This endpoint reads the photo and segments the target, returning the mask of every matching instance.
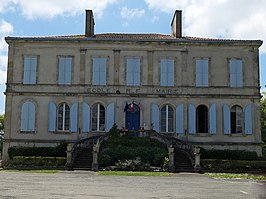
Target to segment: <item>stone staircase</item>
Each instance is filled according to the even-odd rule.
[[[194,166],[193,168],[192,163],[188,155],[184,152],[180,150],[176,150],[175,155],[175,160],[174,158],[175,166],[175,171],[178,172],[194,172]]]
[[[73,164],[73,169],[76,170],[91,170],[92,166],[93,159],[92,148],[92,147],[88,148],[78,148],[77,151],[77,156]]]

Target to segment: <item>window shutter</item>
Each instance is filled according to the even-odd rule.
[[[23,84],[29,84],[30,82],[30,70],[31,60],[29,56],[25,56],[24,59],[24,73],[23,80]]]
[[[223,120],[224,134],[230,134],[230,127],[231,129],[230,123],[231,125],[230,118],[230,109],[228,105],[224,104],[223,107]]]
[[[73,132],[78,132],[78,103],[76,102],[72,104],[70,111],[70,131]]]
[[[182,104],[181,104],[177,106],[176,109],[176,133],[181,134],[179,133],[184,133],[184,127],[183,123],[184,123],[183,113],[184,109],[184,105]]]
[[[90,106],[86,103],[84,101],[82,109],[82,132],[84,133],[88,133],[90,130]]]
[[[93,58],[93,81],[92,79],[93,85],[99,85],[100,81],[100,75],[99,77],[100,71],[100,59],[98,58]]]
[[[35,105],[33,103],[29,102],[28,103],[28,130],[30,131],[34,131],[35,129]]]
[[[236,72],[237,74],[236,69],[237,69],[236,66],[236,60],[230,60],[230,86],[232,87],[236,87],[237,85]]]
[[[140,85],[140,59],[134,59],[134,66],[133,71],[134,69],[134,74],[133,83],[134,81],[133,85],[138,86]]]
[[[72,57],[66,57],[65,60],[65,84],[71,84],[72,67]]]
[[[106,85],[106,62],[107,62],[106,58],[101,58],[100,61],[100,68],[99,72],[100,72],[99,76],[100,80],[99,84],[102,85]]]
[[[58,79],[58,83],[61,84],[65,84],[65,59],[62,57],[60,57],[59,60],[59,70],[58,74],[59,72],[58,76],[59,74]]]
[[[203,74],[202,67],[202,60],[196,60],[196,86],[202,86],[202,72]]]
[[[49,104],[48,116],[49,114],[48,119],[48,131],[51,132],[55,132],[56,130],[56,107],[55,103],[51,102]]]
[[[195,134],[196,130],[196,110],[194,105],[193,104],[189,104],[189,133],[191,134]]]
[[[210,108],[210,134],[216,134],[216,104],[212,104]]]
[[[115,122],[115,105],[116,104],[112,103],[108,105],[107,108],[107,122],[106,127],[107,125],[106,132],[107,132],[112,128]]]
[[[127,69],[126,73],[127,75],[126,74],[127,85],[132,86],[134,83],[134,69],[133,60],[131,59],[127,59],[127,66],[126,71]]]
[[[252,134],[252,105],[250,104],[246,106],[245,111],[245,134]]]
[[[29,110],[28,106],[29,106],[28,102],[26,102],[22,105],[21,112],[21,131],[27,131],[28,129],[28,108]]]
[[[161,59],[160,70],[160,86],[167,86],[167,80],[168,82],[167,77],[167,60],[165,59]]]
[[[31,58],[30,73],[30,77],[29,84],[36,84],[36,74],[37,62],[37,58],[36,56],[32,56]]]
[[[174,61],[173,59],[169,59],[167,62],[168,76],[167,81],[168,79],[167,86],[174,86]]]
[[[159,114],[160,113],[158,105],[154,104],[152,104],[151,111],[151,121],[153,128],[155,131],[160,132],[160,128],[159,127],[160,123]]]
[[[202,86],[203,86],[207,87],[208,85],[208,60],[202,60]]]
[[[242,60],[236,60],[236,86],[239,87],[243,87],[243,77],[242,64]]]

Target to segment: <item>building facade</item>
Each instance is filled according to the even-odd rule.
[[[153,129],[160,133],[176,137],[186,142],[206,148],[256,151],[261,156],[259,69],[259,51],[262,41],[258,40],[235,40],[200,38],[182,36],[182,20],[181,11],[176,11],[171,25],[172,29],[172,35],[154,34],[120,34],[114,33],[94,34],[94,21],[92,11],[86,10],[86,26],[84,35],[41,37],[5,37],[9,46],[6,94],[5,129],[5,135],[3,155],[3,161],[8,161],[8,148],[12,146],[54,146],[61,142],[73,143],[79,140],[98,134],[105,134],[115,123],[120,129],[137,130]]]

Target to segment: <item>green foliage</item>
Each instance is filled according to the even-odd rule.
[[[148,137],[136,137],[125,134],[113,127],[110,132],[110,138],[106,141],[102,143],[100,151],[99,160],[100,167],[113,166],[120,162],[130,161],[135,160],[139,157],[139,161],[143,164],[148,164],[152,166],[162,167],[164,162],[164,158],[168,156],[168,152],[166,146],[159,142],[151,139]]]
[[[257,171],[266,171],[266,161],[256,161],[234,160],[230,160],[212,159],[202,159],[201,162],[202,169],[206,171],[221,172],[238,172]]]
[[[208,150],[201,148],[200,152],[201,154],[201,158],[204,159],[217,159],[234,160],[257,160],[259,159],[256,153],[256,152],[247,151],[237,150]]]
[[[118,163],[116,163],[116,170],[121,171],[150,171],[150,165],[147,163],[142,162],[140,158],[137,157],[135,160],[130,160],[118,161]]]
[[[266,144],[266,93],[263,93],[263,97],[264,96],[261,100],[260,102],[261,116],[261,129],[262,139]]]
[[[24,156],[14,156],[12,160],[10,162],[8,166],[18,168],[28,167],[33,168],[62,168],[64,167],[66,162],[66,158],[64,157],[40,157],[28,156],[30,157]]]
[[[262,180],[266,180],[266,176],[260,175],[253,175],[245,173],[244,174],[234,173],[205,173],[206,176],[214,178],[228,178],[230,179],[235,178],[240,179],[238,178],[245,179]]]
[[[66,150],[67,144],[65,143],[61,143],[61,144],[55,147],[10,147],[8,150],[9,157],[12,159],[12,157],[17,156],[34,156],[53,157],[66,157]]]
[[[4,133],[2,132],[4,132],[4,127],[5,115],[3,114],[1,115],[0,116],[0,132]]]
[[[172,173],[162,172],[138,172],[122,171],[100,171],[96,173],[99,175],[116,176],[170,176],[174,175]]]

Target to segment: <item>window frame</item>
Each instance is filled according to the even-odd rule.
[[[70,131],[70,106],[66,103],[61,103],[57,108],[57,131],[62,132]],[[62,114],[62,124],[59,123],[61,123],[60,118],[60,110],[61,112],[60,107],[63,106],[62,109],[63,113]],[[66,112],[66,107],[68,107],[68,112]],[[62,126],[62,129],[59,128]],[[67,116],[69,117],[66,117]],[[66,128],[67,127],[69,128]]]
[[[163,105],[160,109],[160,132],[165,133],[174,133],[175,128],[174,124],[175,126],[175,111],[173,107],[171,105],[167,104],[165,105]],[[164,107],[166,109],[165,112],[165,124],[163,124],[163,111]],[[171,129],[171,127],[169,123],[172,118],[172,128],[172,129],[169,130],[170,127]],[[171,119],[169,116],[169,111],[172,111],[172,117]],[[165,129],[162,129],[163,126],[165,126]],[[173,110],[169,110],[169,106],[171,109]]]
[[[107,68],[108,58],[106,57],[93,57],[92,60],[92,85],[101,85],[99,86],[107,85]],[[98,60],[99,60],[98,67],[96,71],[97,64],[96,66],[95,63],[96,65],[95,61]],[[95,79],[95,75],[97,75],[98,79],[98,81]],[[101,71],[101,67],[104,67],[104,71]],[[102,63],[104,63],[105,61],[105,65],[102,65]],[[103,77],[104,81],[102,83],[102,79]],[[98,74],[95,74],[96,73]]]
[[[195,86],[198,87],[209,87],[209,76],[210,62],[209,58],[197,58],[195,61]],[[204,67],[206,66],[207,70],[205,72]],[[202,62],[206,62],[208,64],[206,65]],[[205,79],[204,77],[205,75]]]
[[[235,105],[230,108],[230,133],[233,134],[243,134],[244,132],[244,120],[245,122],[244,114],[244,110],[241,106],[237,105]],[[234,119],[232,118],[235,118],[235,123],[233,127],[233,123]],[[233,130],[233,129],[235,129],[234,133]],[[241,130],[238,130],[239,129]]]
[[[106,110],[105,106],[104,106],[100,103],[96,103],[92,105],[91,112],[91,131],[96,132],[105,132],[106,126]],[[95,118],[96,120],[96,129],[95,126]],[[93,114],[95,114],[95,107],[96,109],[96,115]],[[101,109],[102,107],[102,111]],[[95,117],[96,116],[96,119]]]
[[[38,68],[39,56],[37,55],[23,55],[23,72],[22,83],[26,85],[33,85],[37,84],[37,74]],[[30,67],[29,65],[30,70],[26,70],[26,59],[30,59]],[[34,57],[36,61],[35,66],[32,66],[33,63],[32,64],[32,59],[34,59]],[[26,75],[27,72],[25,71],[29,71],[29,75],[28,73],[29,79],[27,80],[25,79]],[[32,71],[33,71],[33,72],[35,75],[36,76],[32,79]],[[35,70],[33,70],[32,69],[32,67],[35,67]]]
[[[228,59],[229,75],[229,87],[234,88],[243,88],[244,86],[244,60],[241,58],[230,58]],[[236,73],[232,73],[233,68],[232,70],[231,66],[232,68],[231,62],[240,62],[241,64],[241,73],[242,74],[238,73],[239,71],[240,70],[236,68]],[[235,82],[233,82],[233,78],[235,78]],[[239,76],[241,77],[239,81]]]
[[[129,57],[127,58],[126,59],[126,72],[125,70],[126,76],[126,85],[129,86],[140,86],[141,84],[141,58],[139,57]],[[132,82],[130,82],[129,76],[132,72],[133,73]],[[134,61],[133,65],[129,65],[129,61],[133,61],[134,59]],[[130,68],[131,67],[133,68]]]
[[[23,133],[36,133],[36,107],[35,103],[34,103],[31,101],[26,101],[22,103],[21,106],[20,124],[20,132]],[[29,124],[30,122],[30,118],[33,116],[30,116],[31,112],[30,114],[29,108],[31,107],[26,107],[27,109],[25,113],[23,112],[24,110],[23,106],[28,104],[31,105],[33,105],[34,111],[33,129],[29,129],[30,124]],[[26,120],[26,129],[24,129],[22,128],[23,124],[23,120]],[[23,119],[23,115],[25,115],[26,113],[26,117],[27,118]]]
[[[72,76],[74,56],[66,55],[59,55],[58,58],[58,85],[71,85],[72,83]],[[69,75],[69,76],[70,77],[66,76],[67,71],[67,67],[66,62],[67,59],[70,59],[71,61]],[[61,67],[60,66],[61,60],[65,62],[65,63],[62,70],[63,70],[63,74],[61,74],[60,69]],[[67,78],[69,78],[69,81],[68,83]],[[62,81],[61,79],[60,77],[62,77]],[[63,59],[65,60],[62,60]]]

